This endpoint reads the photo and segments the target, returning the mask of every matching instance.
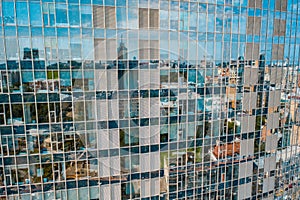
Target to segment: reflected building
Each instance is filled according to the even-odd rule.
[[[128,54],[127,50],[128,51],[124,43],[123,44],[123,39],[121,35],[121,40],[120,44],[118,48],[118,59],[121,60],[127,60],[128,58]]]
[[[24,48],[23,55],[24,53],[23,60],[30,59],[38,59],[39,57],[39,50],[37,49]]]
[[[0,199],[115,199],[280,199],[299,199],[299,132],[300,126],[299,83],[299,42],[298,29],[299,2],[283,0],[191,0],[187,1],[169,0],[99,0],[21,1],[1,0],[0,22],[0,107]]]

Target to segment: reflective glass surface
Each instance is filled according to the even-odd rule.
[[[1,0],[0,6],[0,199],[207,199],[299,199],[300,107],[299,57],[300,41],[299,29],[300,4],[298,0],[70,0],[42,0],[22,1]]]

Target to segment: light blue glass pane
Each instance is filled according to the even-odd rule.
[[[207,10],[209,14],[211,14],[215,13],[215,5],[212,5],[208,4],[208,9]],[[231,9],[231,8],[230,7],[230,9]],[[231,11],[230,10],[230,12],[231,12]]]
[[[177,139],[178,132],[177,131],[177,125],[171,125],[170,128],[170,136],[169,136],[172,141],[172,139],[175,140]]]
[[[80,71],[73,71],[72,74],[72,78],[77,78],[75,79],[82,78],[82,72]]]
[[[294,8],[293,4],[293,0],[288,0],[287,3],[287,10],[288,12],[292,12],[293,8]],[[268,0],[263,0],[266,1]],[[267,8],[266,7],[266,9],[267,9]]]
[[[170,27],[171,29],[178,30],[178,12],[176,11],[171,11],[170,20]]]
[[[14,13],[15,15],[14,6],[14,2],[2,2],[2,7],[3,19],[3,23],[6,24],[10,24],[15,23],[15,18]]]
[[[35,71],[34,75],[35,73],[35,79],[44,79],[45,80],[46,79],[46,75],[45,71]]]
[[[232,61],[234,59],[235,61],[238,57],[238,43],[234,42],[233,41],[231,48],[231,57]]]
[[[69,18],[69,22],[71,26],[74,25],[79,26],[80,24],[79,6],[77,5],[70,5],[68,6]]]
[[[19,26],[18,29],[18,36],[27,36],[28,38],[29,34],[29,27]]]
[[[269,4],[268,9],[270,10],[274,10],[275,8],[275,1],[277,0],[269,0]]]
[[[212,33],[207,33],[207,41],[214,41],[214,34]]]
[[[246,23],[247,25],[246,21],[246,17],[240,16],[239,21],[239,33],[242,34],[246,34]]]
[[[189,18],[189,30],[194,31],[198,30],[197,29],[197,13],[195,12],[190,12],[189,15],[190,15]]]
[[[79,0],[68,0],[68,3],[73,3],[78,4],[79,2]]]
[[[98,5],[103,5],[103,0],[93,0],[93,4]]]
[[[127,16],[126,13],[126,8],[117,8],[117,27],[120,28],[126,28],[127,25],[126,24],[127,17],[125,16]]]
[[[28,25],[28,12],[27,3],[25,2],[17,2],[16,5],[16,11],[17,21],[18,25]]]
[[[53,14],[51,14],[49,15],[50,19],[50,25],[53,26],[55,25],[55,15]]]
[[[212,42],[208,41],[207,44],[207,49],[206,50],[208,58],[212,58],[214,54],[214,42]]]
[[[82,27],[92,27],[92,15],[88,14],[89,15],[83,14],[81,16],[81,23]]]
[[[4,27],[4,30],[5,36],[16,36],[16,27],[10,26],[6,26],[8,27]]]
[[[128,0],[128,6],[131,7],[138,7],[138,0]]]
[[[83,4],[91,4],[91,0],[80,0],[80,3]]]
[[[208,14],[208,18],[207,31],[210,32],[214,32],[214,26],[215,22],[214,18],[214,14]]]
[[[68,71],[60,71],[60,81],[62,86],[71,86],[71,81],[70,72]]]
[[[41,38],[42,34],[42,28],[38,28],[34,27],[36,28],[31,28],[31,32],[32,36],[40,36]]]
[[[217,60],[222,59],[222,54],[223,50],[222,47],[222,42],[216,42],[215,46],[216,44],[216,50],[215,59],[219,59]]]
[[[17,46],[18,48],[17,41],[15,38],[5,38],[5,43],[6,47],[10,47],[8,48],[6,48],[6,54],[8,59],[17,59],[18,51]]]
[[[22,74],[22,82],[24,83],[33,82],[33,72],[29,71],[23,71]]]
[[[206,19],[206,14],[204,13],[199,13],[198,18],[198,32],[206,32],[206,22],[207,24]]]
[[[180,12],[180,30],[188,30],[188,13],[186,12]]]
[[[105,6],[114,6],[115,4],[115,0],[104,0],[105,4]]]
[[[63,25],[68,23],[67,12],[66,8],[67,10],[67,8],[66,4],[56,4],[56,24],[59,25]]]
[[[176,12],[179,8],[179,6],[178,2],[174,1],[171,1],[170,7],[172,11],[173,9],[175,11],[176,9]]]
[[[246,7],[248,4],[248,0],[240,0],[240,2],[241,6]]]
[[[68,35],[68,28],[57,28],[57,36],[60,37],[67,37]]]
[[[199,12],[206,13],[207,5],[205,4],[199,4]]]
[[[89,28],[83,28],[82,31],[82,36],[85,37],[93,37],[93,29]]]
[[[126,6],[127,0],[121,0],[123,1],[119,1],[115,2],[117,3],[117,6]]]
[[[55,28],[45,28],[44,31],[45,36],[56,36],[56,33]]]
[[[49,24],[49,18],[48,14],[44,14],[43,16],[44,26],[48,26]]]
[[[216,18],[216,32],[223,32],[223,15],[217,15]]]
[[[84,5],[86,6],[81,6],[81,23],[82,27],[92,27],[92,10],[90,6],[88,6]]]
[[[180,10],[185,11],[189,10],[188,9],[188,5],[189,6],[188,2],[181,2],[180,5]]]
[[[80,36],[80,29],[78,28],[70,28],[70,37],[76,37]]]
[[[109,38],[116,38],[116,30],[108,29],[106,29],[106,37]]]
[[[31,25],[36,26],[42,26],[42,22],[41,7],[39,3],[36,3],[30,2],[29,7],[30,5],[30,21]]]
[[[134,28],[132,29],[138,28],[138,10],[134,8],[129,8],[128,11],[128,28]]]
[[[239,23],[238,24],[239,20],[239,16],[233,16],[232,23],[232,33],[234,33],[238,34],[239,32],[239,25],[238,27]]]
[[[83,42],[82,47],[83,59],[88,60],[92,60],[94,55],[94,51],[93,40],[91,39],[82,39],[82,44]]]
[[[92,71],[84,71],[84,78],[93,79],[94,77],[94,72]]]
[[[97,38],[104,38],[104,30],[102,29],[96,29],[95,27],[94,32],[94,37]]]
[[[81,44],[70,44],[71,51],[71,55],[73,59],[80,59],[81,57]]]
[[[160,15],[159,13],[160,19],[160,29],[167,30],[169,29],[169,11],[161,10],[159,11]]]

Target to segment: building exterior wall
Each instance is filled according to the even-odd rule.
[[[19,1],[1,0],[0,6],[0,199],[190,199],[259,199],[281,197],[298,198],[299,152],[299,87],[298,74],[299,58],[299,0],[292,0],[144,0],[51,0]]]

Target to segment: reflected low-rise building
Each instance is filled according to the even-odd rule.
[[[297,34],[300,2],[296,0],[149,0],[50,0],[20,1],[1,0],[0,8],[0,199],[92,199],[144,199],[295,199],[299,198],[299,118],[299,45],[300,38]]]

